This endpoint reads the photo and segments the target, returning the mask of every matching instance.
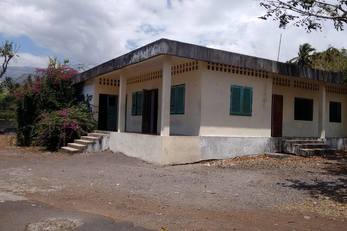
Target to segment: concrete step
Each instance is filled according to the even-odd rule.
[[[336,150],[335,149],[325,148],[321,149],[317,148],[314,149],[307,148],[303,149],[297,150],[296,155],[305,156],[320,156],[331,155],[335,154]]]
[[[105,133],[94,132],[92,133],[88,133],[88,136],[97,137],[109,136],[109,134]]]
[[[96,141],[97,141],[103,137],[97,136],[81,136],[81,139],[85,140]]]
[[[61,148],[61,149],[66,152],[69,153],[74,154],[72,153],[77,153],[81,152],[81,150],[74,148],[66,146],[64,147]]]
[[[284,142],[292,144],[296,144],[307,143],[319,143],[317,144],[323,143],[324,145],[324,141],[320,140],[285,140]]]
[[[305,149],[307,148],[312,149],[316,149],[329,148],[329,146],[328,145],[323,143],[324,144],[320,143],[304,143],[296,144],[296,143],[292,145],[296,148]]]
[[[109,134],[112,132],[108,131],[98,130],[94,130],[94,133],[100,133],[105,134]]]
[[[81,150],[84,150],[88,147],[87,146],[86,144],[72,143],[68,143],[68,147],[69,147]]]
[[[95,139],[94,141],[92,140],[78,139],[77,139],[73,141],[75,142],[75,143],[87,145],[90,144],[94,144],[95,143]]]

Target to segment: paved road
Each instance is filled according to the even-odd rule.
[[[78,223],[78,227],[73,230],[82,231],[133,231],[148,231],[149,229],[139,227],[135,227],[132,223],[118,222],[120,223],[115,222],[111,219],[101,216],[80,212],[67,211],[48,206],[41,203],[26,201],[8,201],[0,203],[0,231],[20,231],[29,230],[30,224],[34,227],[35,223],[42,222],[49,220],[53,221],[58,218],[57,222],[50,224],[51,229],[44,229],[47,230],[58,231],[51,228],[55,225],[63,225],[63,221],[75,221]],[[33,229],[29,231],[42,231]],[[49,227],[47,224],[45,228]],[[60,228],[59,231],[64,229]]]

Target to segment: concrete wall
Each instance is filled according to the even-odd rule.
[[[271,137],[271,118],[272,84],[272,79],[270,78],[266,79],[222,72],[212,71],[205,69],[202,73],[202,84],[201,115],[201,122],[200,135],[205,136],[222,136],[245,137]],[[230,90],[232,85],[237,85],[251,87],[253,88],[253,95],[252,116],[240,116],[230,115]]]
[[[94,116],[97,121],[98,117],[99,96],[101,94],[118,95],[119,90],[119,86],[107,85],[103,85],[99,83],[99,78],[103,77],[100,77],[89,80],[84,84],[82,93],[86,96],[88,95],[92,95],[91,103],[93,111]]]
[[[326,115],[326,136],[329,137],[347,137],[347,120],[346,122],[347,116],[347,95],[340,94],[327,92]],[[337,102],[341,102],[341,119],[342,119],[341,123],[330,122],[329,119],[329,103],[330,101]]]
[[[170,115],[170,133],[174,135],[198,135],[200,126],[200,92],[201,88],[200,81],[200,71],[192,71],[176,75],[172,77],[172,86],[176,85],[185,84],[185,113],[182,115]],[[158,127],[157,131],[160,132],[160,125],[161,95],[162,91],[161,84],[162,79],[154,79],[152,80],[146,81],[138,83],[128,84],[127,87],[127,106],[126,131],[131,132],[141,132],[142,124],[142,116],[135,116],[131,114],[132,104],[132,92],[142,91],[144,89],[150,90],[151,89],[158,89]]]
[[[112,132],[110,136],[110,149],[114,152],[121,152],[128,156],[139,158],[148,162],[164,165],[169,164],[175,164],[190,163],[210,159],[222,159],[246,155],[258,154],[266,152],[273,152],[278,151],[277,139],[269,137],[253,137],[248,138],[232,137],[217,137],[185,136],[158,136],[129,133],[120,133]]]

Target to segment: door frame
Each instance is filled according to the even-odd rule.
[[[118,104],[119,96],[115,94],[99,94],[98,116],[98,128],[99,130],[112,131],[116,131],[118,128]],[[115,121],[114,128],[116,129],[111,128],[109,124],[108,123],[108,110],[110,97],[115,97]],[[101,102],[104,98],[105,102]]]
[[[157,135],[158,133],[157,129],[158,127],[158,103],[159,105],[158,99],[159,101],[158,94],[158,89],[145,90],[144,88],[143,92],[142,111],[142,119],[141,132],[144,134],[150,134]]]
[[[282,137],[283,135],[283,95],[275,94],[273,94],[272,97],[271,117],[271,137]]]

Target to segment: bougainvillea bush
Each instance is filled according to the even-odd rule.
[[[57,111],[47,112],[40,116],[38,122],[35,127],[36,136],[35,143],[38,145],[46,147],[49,150],[54,151],[56,150],[84,134],[94,129],[95,125],[92,115],[85,104],[82,104],[62,109]]]
[[[38,69],[35,75],[28,78],[26,82],[15,93],[17,101],[17,140],[18,144],[23,146],[38,145],[42,145],[51,150],[56,150],[63,145],[84,134],[93,130],[96,124],[91,113],[88,109],[87,102],[80,102],[76,100],[78,93],[74,88],[72,78],[78,72],[68,65],[68,62],[60,63],[55,59],[51,59],[46,69]]]

